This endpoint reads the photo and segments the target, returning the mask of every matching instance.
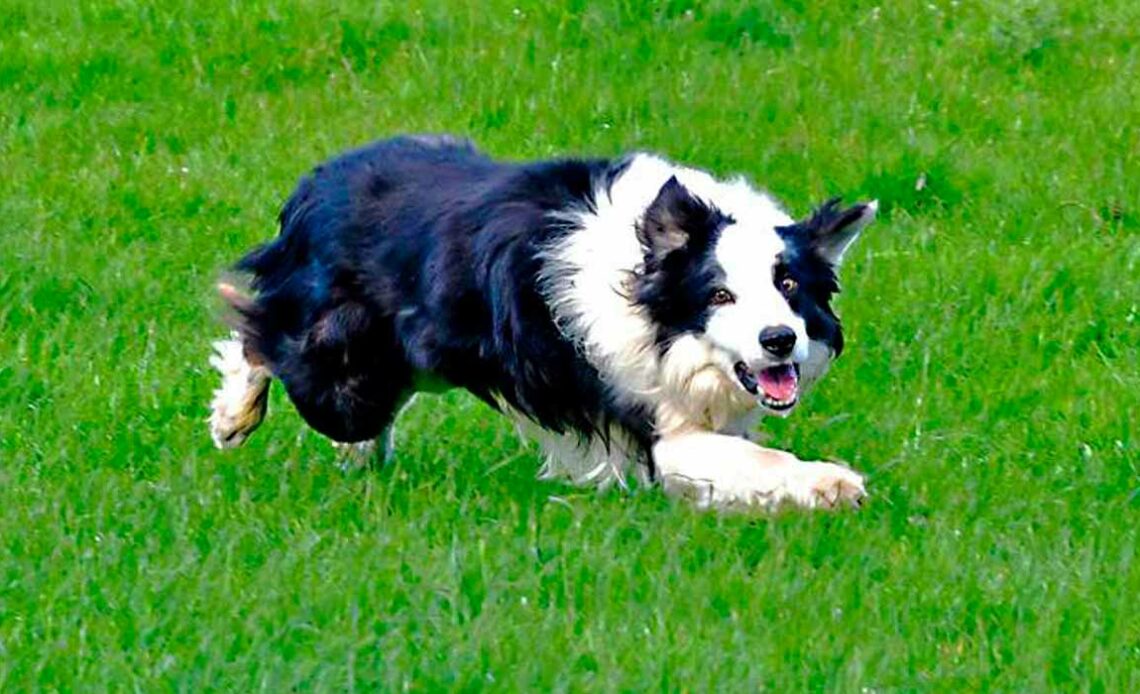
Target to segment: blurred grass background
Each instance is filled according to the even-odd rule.
[[[409,689],[896,691],[920,690],[1140,691],[1140,573],[1136,561],[1140,458],[1135,428],[1140,359],[1139,5],[1132,2],[763,2],[370,3],[191,2],[4,2],[0,11],[0,689],[280,690]],[[242,451],[214,452],[203,423],[214,376],[206,366],[210,340],[223,333],[211,289],[216,276],[247,248],[273,235],[276,210],[302,172],[336,151],[403,130],[467,134],[495,155],[513,158],[651,150],[724,174],[743,173],[802,213],[828,195],[880,198],[884,213],[849,255],[839,305],[850,347],[793,419],[764,423],[772,443],[808,458],[842,459],[868,474],[873,503],[859,514],[746,517],[696,513],[651,491],[601,494],[533,480],[538,460],[503,420],[462,393],[420,399],[399,431],[397,461],[378,472],[340,473],[325,441],[305,429],[275,388],[269,421]]]

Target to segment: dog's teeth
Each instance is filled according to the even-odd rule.
[[[784,409],[789,408],[796,403],[796,397],[789,398],[785,400],[778,400],[768,396],[762,398],[761,403],[766,406],[775,409]]]

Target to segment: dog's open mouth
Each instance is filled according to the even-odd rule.
[[[759,397],[761,404],[773,410],[786,410],[795,405],[798,397],[799,365],[788,363],[765,368],[757,373],[752,371],[742,360],[734,365],[735,372],[743,387],[750,393]]]

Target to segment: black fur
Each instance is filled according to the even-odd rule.
[[[783,268],[776,268],[773,279],[778,285],[781,271],[787,272],[799,286],[787,299],[795,312],[803,317],[809,338],[823,342],[831,348],[834,356],[838,356],[843,352],[844,342],[841,322],[830,306],[831,298],[840,290],[835,268],[827,258],[840,243],[845,244],[856,230],[855,223],[865,210],[865,206],[857,205],[844,210],[839,207],[839,199],[833,199],[826,202],[807,219],[790,226],[776,228],[785,241],[787,249],[783,256]]]
[[[236,268],[252,274],[256,299],[242,310],[244,341],[283,383],[301,414],[315,429],[338,441],[361,441],[378,436],[419,373],[427,373],[468,390],[494,406],[499,398],[549,430],[605,437],[609,426],[621,426],[648,452],[652,434],[649,414],[616,403],[595,370],[559,332],[538,287],[542,250],[567,231],[548,213],[575,207],[593,208],[595,186],[611,184],[628,162],[574,159],[524,164],[493,162],[465,141],[429,136],[385,140],[336,158],[304,178],[280,214],[281,235],[243,258]]]
[[[657,340],[658,348],[663,353],[675,338],[686,333],[704,331],[711,309],[709,299],[713,291],[723,283],[724,271],[714,257],[714,249],[721,230],[733,220],[713,206],[695,197],[674,176],[662,188],[657,197],[647,210],[637,233],[645,251],[644,262],[634,279],[633,300],[645,308],[649,316],[658,328]]]

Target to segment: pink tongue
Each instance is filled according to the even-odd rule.
[[[758,375],[758,381],[765,394],[772,399],[780,401],[787,401],[796,395],[798,384],[798,378],[793,365],[783,365],[764,369]]]

